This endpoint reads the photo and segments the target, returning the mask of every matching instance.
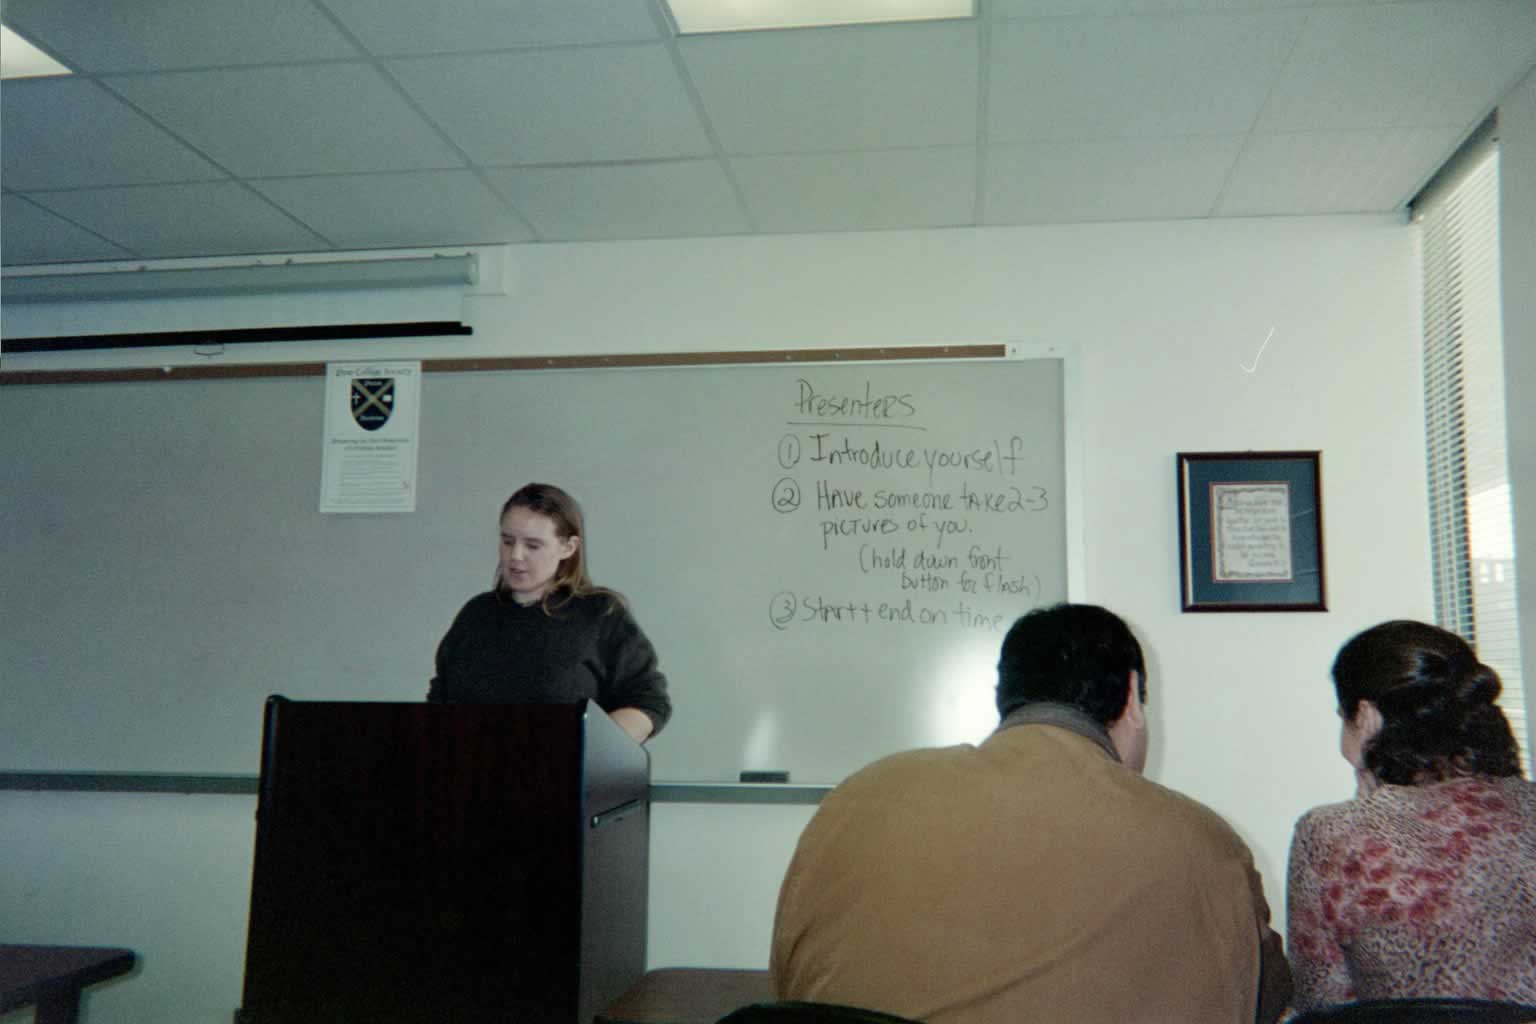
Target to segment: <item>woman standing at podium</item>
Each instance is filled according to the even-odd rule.
[[[582,513],[576,501],[559,487],[531,482],[516,491],[504,504],[500,518],[500,552],[494,588],[471,599],[458,614],[436,651],[436,672],[426,696],[429,702],[498,703],[570,703],[590,698],[638,743],[659,731],[671,715],[671,704],[654,650],[618,593],[594,585],[586,570]]]

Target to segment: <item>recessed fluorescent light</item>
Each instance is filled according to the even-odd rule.
[[[72,74],[71,70],[50,57],[6,26],[0,25],[0,78],[8,79]]]
[[[974,17],[976,0],[666,0],[680,34],[689,34],[949,19]]]

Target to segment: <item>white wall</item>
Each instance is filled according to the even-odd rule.
[[[1291,823],[1306,806],[1349,796],[1351,773],[1335,753],[1336,725],[1326,667],[1348,634],[1387,617],[1430,615],[1420,390],[1417,233],[1395,217],[1161,223],[542,246],[505,250],[507,295],[471,298],[466,311],[477,332],[467,342],[381,343],[370,355],[603,353],[1013,341],[1075,344],[1081,357],[1077,415],[1083,443],[1084,594],[1125,614],[1149,646],[1155,737],[1149,773],[1225,813],[1253,846],[1277,912],[1283,912],[1283,874]],[[133,945],[145,955],[142,975],[91,995],[90,1020],[128,1023],[223,1020],[238,1001],[251,838],[250,802],[238,798],[0,794],[0,926],[9,940]],[[1179,613],[1174,458],[1179,450],[1322,449],[1329,613],[1183,615]],[[653,819],[651,963],[764,966],[776,884],[808,808],[662,804]],[[323,359],[330,349],[274,345],[264,359]],[[10,333],[46,333],[46,309],[7,322]],[[65,364],[80,357],[6,357],[7,370]],[[145,363],[197,358],[155,353]]]
[[[1517,597],[1522,643],[1522,672],[1526,687],[1526,707],[1536,714],[1536,406],[1529,394],[1536,377],[1536,75],[1534,71],[1501,103],[1499,120],[1500,152],[1501,277],[1505,366],[1507,440],[1517,557]],[[1531,772],[1536,773],[1536,751],[1526,751]]]

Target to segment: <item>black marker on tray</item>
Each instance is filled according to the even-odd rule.
[[[758,770],[756,771],[740,771],[739,778],[740,783],[768,783],[787,784],[789,780],[789,772],[778,770]]]

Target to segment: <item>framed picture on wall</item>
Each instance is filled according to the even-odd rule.
[[[1182,611],[1326,611],[1319,451],[1177,453],[1181,575]]]

